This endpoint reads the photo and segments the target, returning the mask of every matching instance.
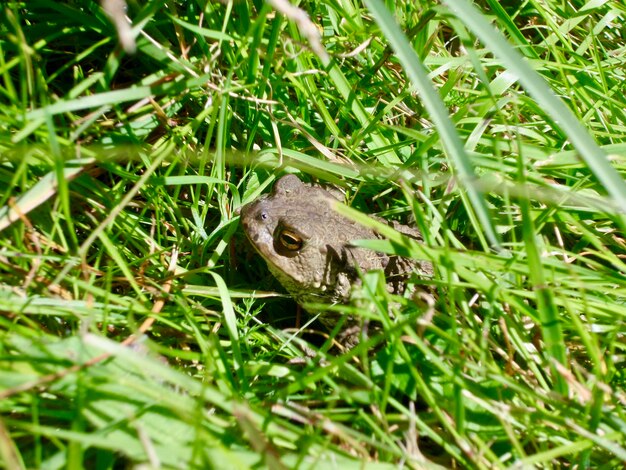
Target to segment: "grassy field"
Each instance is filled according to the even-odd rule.
[[[626,215],[626,6],[619,0],[525,1],[301,1],[298,9],[283,0],[223,2],[187,1],[128,2],[131,29],[113,0],[106,3],[108,15],[96,1],[27,0],[0,3],[0,466],[10,469],[112,468],[621,468],[626,458]],[[285,172],[343,188],[353,210],[340,209],[364,224],[376,224],[363,213],[417,224],[426,240],[419,245],[391,231],[375,248],[433,262],[434,277],[412,281],[433,293],[421,298],[397,298],[387,293],[380,272],[367,273],[352,305],[335,308],[380,320],[384,330],[348,352],[332,346],[332,334],[304,318],[247,244],[238,223],[238,208],[265,192]]]

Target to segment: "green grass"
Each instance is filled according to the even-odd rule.
[[[431,2],[300,2],[311,23],[279,2],[130,2],[136,53],[124,53],[113,24],[96,1],[3,2],[0,14],[0,461],[6,468],[118,468],[143,464],[156,468],[449,468],[621,468],[626,458],[626,240],[626,171],[626,8],[621,1]],[[431,260],[436,269],[432,279],[413,279],[433,295],[400,299],[388,293],[380,273],[367,273],[352,305],[333,308],[379,320],[383,330],[347,352],[332,348],[332,335],[305,317],[297,328],[297,307],[283,292],[245,241],[238,224],[237,208],[262,194],[285,172],[343,187],[349,204],[336,209],[386,234],[387,240],[360,242],[382,251]],[[402,221],[414,219],[426,241],[420,245],[363,214],[372,213]]]

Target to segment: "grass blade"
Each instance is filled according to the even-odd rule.
[[[479,189],[475,185],[476,176],[468,155],[443,103],[430,82],[426,69],[382,1],[378,0],[364,0],[366,4],[372,13],[383,33],[396,52],[399,60],[412,83],[416,86],[425,105],[441,137],[444,149],[452,162],[456,170],[461,183],[466,190],[473,209],[493,249],[500,250],[501,245],[485,200]]]
[[[610,164],[607,155],[590,136],[588,130],[576,119],[571,111],[554,93],[542,77],[534,71],[518,51],[513,48],[489,23],[476,7],[466,0],[444,0],[444,2],[456,16],[464,22],[465,26],[472,30],[502,62],[508,70],[516,75],[522,85],[537,102],[541,103],[542,108],[566,134],[569,139],[578,150],[590,169],[614,199],[624,213],[626,206],[626,184],[624,180]]]

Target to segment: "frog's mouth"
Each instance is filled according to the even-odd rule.
[[[278,270],[280,269],[278,265],[272,261],[272,258],[278,254],[269,248],[269,246],[274,244],[272,234],[266,226],[260,231],[256,231],[253,233],[244,226],[244,232],[248,241],[259,255],[264,259],[266,263],[274,269]],[[258,232],[263,232],[264,230],[266,234],[261,234]]]
[[[271,254],[268,249],[264,249],[267,244],[265,240],[261,241],[263,242],[258,241],[262,238],[257,231],[251,234],[249,229],[244,225],[244,232],[248,240],[255,250],[261,257],[267,261]],[[271,238],[271,235],[268,236]]]

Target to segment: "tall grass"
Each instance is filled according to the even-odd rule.
[[[143,465],[159,468],[339,467],[362,468],[519,468],[538,467],[619,468],[626,459],[625,369],[626,279],[624,228],[626,152],[625,8],[621,2],[427,2],[300,2],[298,10],[284,2],[131,2],[127,9],[133,27],[118,36],[123,19],[92,1],[58,2],[31,0],[0,5],[0,458],[6,468],[114,468]],[[333,308],[379,320],[383,330],[348,352],[333,346],[332,335],[299,313],[246,243],[238,225],[237,208],[264,193],[284,171],[344,188],[349,204],[336,210],[382,232],[387,239],[359,243],[383,251],[432,261],[434,276],[411,281],[428,294],[401,299],[388,293],[380,272],[366,273],[352,305]],[[418,245],[367,214],[416,223],[425,238]]]

